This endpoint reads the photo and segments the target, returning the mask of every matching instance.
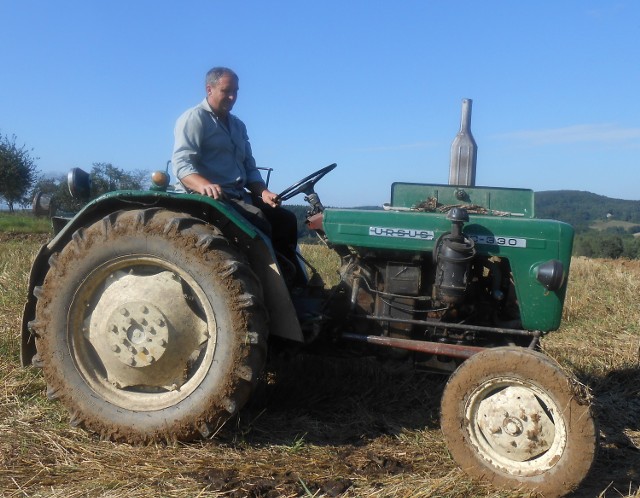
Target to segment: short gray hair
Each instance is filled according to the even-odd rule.
[[[206,85],[215,86],[222,77],[222,76],[227,75],[232,77],[238,82],[239,80],[238,75],[232,70],[226,67],[214,67],[207,72],[205,82]]]

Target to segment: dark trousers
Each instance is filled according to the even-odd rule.
[[[252,204],[239,200],[231,199],[230,204],[245,218],[260,230],[270,237],[275,251],[285,257],[294,268],[295,275],[291,279],[296,286],[305,282],[305,278],[296,255],[297,239],[297,219],[294,213],[281,207],[271,207],[255,196],[252,196]],[[286,272],[288,268],[281,268]]]

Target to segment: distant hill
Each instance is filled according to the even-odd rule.
[[[634,225],[640,225],[640,201],[616,199],[584,191],[560,190],[558,191],[543,191],[535,193],[535,212],[537,218],[557,219],[571,224],[578,229],[586,229],[590,227],[599,229],[603,229],[609,226],[630,227]]]

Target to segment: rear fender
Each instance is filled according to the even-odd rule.
[[[278,266],[270,239],[251,224],[232,208],[223,203],[210,198],[195,194],[179,194],[149,191],[118,191],[108,193],[91,202],[59,229],[55,237],[47,244],[41,247],[33,263],[29,278],[28,294],[23,313],[21,336],[21,362],[24,367],[33,363],[37,353],[34,335],[31,331],[30,322],[36,319],[35,312],[39,285],[43,283],[50,266],[49,261],[51,255],[61,250],[71,239],[76,230],[89,225],[118,210],[138,209],[160,207],[173,211],[186,213],[213,225],[224,233],[226,237],[246,254],[250,265],[262,283],[265,301],[270,317],[269,328],[270,334],[295,341],[303,341],[302,332],[287,288]]]

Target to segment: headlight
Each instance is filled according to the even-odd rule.
[[[536,279],[547,289],[551,291],[555,291],[562,287],[565,279],[563,264],[557,260],[551,260],[539,265],[535,270]]]
[[[69,191],[73,198],[81,200],[87,200],[90,198],[91,190],[91,179],[90,174],[79,168],[73,168],[68,172],[67,180]]]

